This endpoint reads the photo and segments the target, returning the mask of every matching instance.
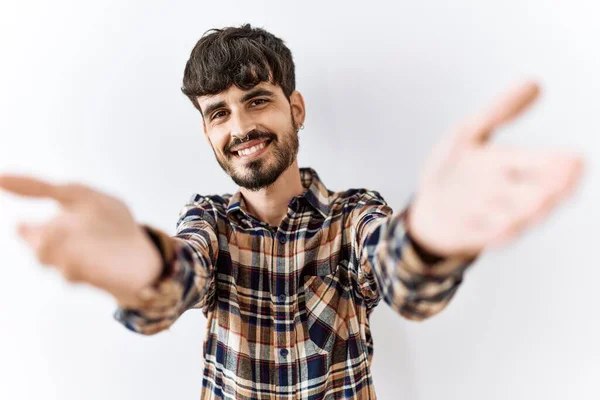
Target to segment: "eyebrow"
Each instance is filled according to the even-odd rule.
[[[255,97],[264,96],[271,97],[275,94],[274,93],[266,89],[261,88],[252,91],[244,95],[240,100],[241,103],[245,102]]]
[[[211,117],[210,116],[213,112],[214,111],[218,109],[226,106],[226,103],[223,101],[219,101],[221,102],[214,103],[207,106],[203,114],[207,117]]]
[[[273,97],[274,93],[266,89],[259,88],[251,91],[242,96],[239,103],[243,103],[253,98],[261,96]],[[203,114],[209,117],[214,111],[227,105],[224,101],[220,101],[207,106]]]

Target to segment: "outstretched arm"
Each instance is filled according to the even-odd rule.
[[[459,256],[443,257],[429,252],[420,246],[406,230],[407,207],[395,214],[377,191],[368,191],[362,195],[353,217],[353,230],[355,239],[356,257],[358,267],[357,276],[358,289],[365,301],[368,309],[372,308],[382,299],[401,315],[409,320],[423,320],[442,311],[453,297],[462,282],[464,273],[476,258]]]
[[[22,223],[18,225],[18,233],[34,251],[41,264],[57,267],[67,281],[86,283],[101,289],[113,295],[120,307],[115,316],[130,329],[145,334],[151,334],[167,328],[188,308],[202,306],[210,293],[218,250],[216,225],[209,201],[189,203],[181,211],[176,234],[173,238],[157,230],[137,223],[126,205],[121,200],[87,186],[78,184],[51,184],[31,177],[5,174],[0,176],[0,188],[20,196],[52,199],[58,202],[61,207],[59,214],[49,221],[40,224]]]
[[[214,276],[218,251],[218,232],[215,219],[211,212],[212,206],[208,201],[190,202],[183,207],[176,225],[176,234],[172,237],[161,231],[144,224],[143,227],[161,252],[163,264],[161,276],[151,285],[138,294],[139,302],[133,305],[119,303],[119,307],[114,314],[115,319],[133,331],[144,334],[153,334],[168,328],[189,308],[201,308],[210,302],[215,290]]]
[[[500,98],[486,111],[472,117],[440,141],[425,161],[418,188],[409,206],[397,215],[391,215],[391,211],[376,192],[366,196],[355,212],[354,221],[360,264],[358,280],[361,292],[367,300],[375,303],[379,294],[400,313],[410,319],[423,319],[442,310],[455,293],[465,270],[481,252],[505,244],[544,218],[573,192],[580,180],[584,163],[579,156],[568,152],[539,150],[528,150],[493,146],[489,143],[492,132],[521,113],[538,97],[539,87],[534,83],[528,82],[513,89]]]

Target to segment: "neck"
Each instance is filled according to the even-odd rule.
[[[302,185],[300,172],[298,166],[297,159],[279,177],[271,186],[255,191],[250,191],[244,188],[239,189],[245,201],[246,211],[269,225],[278,227],[287,213],[289,203],[293,197],[300,195],[306,190]]]

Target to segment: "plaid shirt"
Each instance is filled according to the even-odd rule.
[[[381,298],[401,315],[409,320],[422,320],[441,311],[455,294],[465,270],[474,260],[448,258],[426,262],[427,255],[420,250],[405,231],[406,208],[395,215],[377,191],[358,189],[334,192],[327,189],[312,168],[300,168],[302,183],[306,191],[290,201],[287,214],[278,228],[271,226],[248,213],[241,193],[204,196],[195,194],[180,212],[174,237],[144,225],[156,240],[165,260],[165,272],[141,306],[135,309],[117,308],[114,317],[129,329],[142,334],[153,334],[169,327],[186,309],[201,308],[208,321],[204,347],[204,364],[201,399],[376,399],[370,368],[373,353],[373,343],[368,318]]]

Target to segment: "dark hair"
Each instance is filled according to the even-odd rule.
[[[185,67],[183,81],[182,91],[192,102],[197,109],[202,112],[195,98],[199,96],[216,94],[227,89],[233,84],[244,90],[248,90],[260,83],[266,81],[281,87],[288,100],[295,89],[295,68],[291,52],[281,39],[263,29],[254,27],[249,24],[245,24],[240,27],[228,27],[221,29],[212,29],[205,32],[193,49]]]

